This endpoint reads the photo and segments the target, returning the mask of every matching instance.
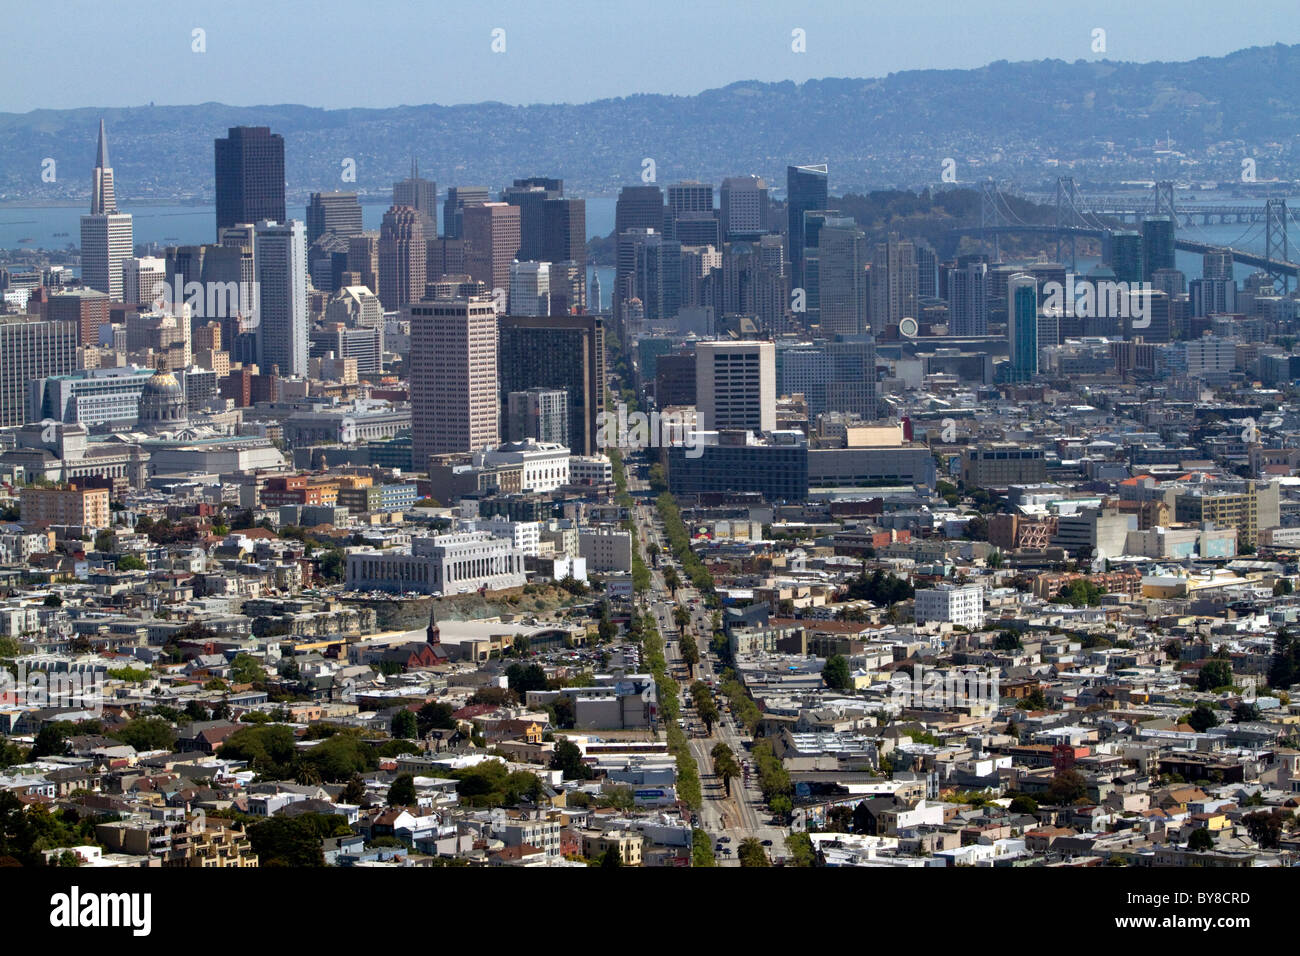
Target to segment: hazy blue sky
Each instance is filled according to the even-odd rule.
[[[497,100],[511,103],[574,102],[639,93],[690,94],[743,79],[800,81],[827,76],[880,76],[897,70],[976,67],[995,60],[1062,59],[1182,60],[1223,54],[1248,46],[1300,42],[1300,23],[1293,0],[1254,0],[1242,6],[1199,0],[1091,0],[1060,7],[1051,0],[995,0],[991,3],[859,0],[832,2],[673,0],[532,0],[461,2],[430,0],[231,0],[197,2],[46,0],[11,6],[0,31],[0,111],[219,102],[237,105],[296,103],[329,108]],[[206,53],[191,52],[194,28],[206,30]],[[806,30],[806,53],[791,52],[791,33]],[[1106,54],[1092,52],[1094,28],[1106,30]],[[491,51],[493,29],[505,29],[505,53]]]

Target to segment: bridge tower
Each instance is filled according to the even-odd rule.
[[[1155,217],[1168,216],[1173,224],[1175,234],[1177,231],[1178,221],[1175,202],[1174,185],[1171,181],[1160,181],[1155,184],[1154,191],[1154,213]]]
[[[980,211],[981,241],[986,247],[990,238],[989,229],[996,229],[1006,224],[998,206],[998,191],[996,183],[991,180],[981,182]],[[994,252],[993,261],[1000,262],[1000,248],[998,234],[995,230],[992,235]]]
[[[1268,262],[1265,269],[1274,281],[1275,288],[1280,281],[1284,295],[1289,292],[1289,275],[1281,270],[1279,266],[1274,264],[1288,261],[1287,204],[1284,198],[1273,199],[1266,200],[1265,215],[1265,257]]]
[[[1062,245],[1066,227],[1080,226],[1082,217],[1078,209],[1078,191],[1072,176],[1057,177],[1056,188],[1056,262],[1062,262]],[[1072,231],[1069,235],[1069,272],[1074,273],[1076,258],[1076,234]]]

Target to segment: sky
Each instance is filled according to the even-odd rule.
[[[978,67],[997,60],[1079,59],[1180,60],[1222,55],[1250,46],[1300,42],[1294,0],[1252,0],[1240,17],[1233,6],[1206,0],[1091,0],[1062,7],[1049,0],[994,0],[984,3],[926,0],[807,0],[479,0],[470,3],[435,0],[43,0],[10,7],[0,33],[0,111],[222,102],[240,106],[293,103],[327,108],[472,103],[494,100],[512,104],[579,102],[644,93],[688,95],[741,80],[796,81],[825,77],[875,77],[902,70]]]

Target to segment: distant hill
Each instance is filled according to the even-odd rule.
[[[958,180],[969,183],[989,176],[1031,187],[1048,184],[1064,167],[1081,183],[1160,178],[1237,181],[1244,156],[1256,159],[1259,179],[1300,179],[1300,46],[1275,45],[1186,62],[1138,64],[1100,61],[997,62],[976,70],[910,71],[875,79],[821,79],[801,84],[742,82],[689,97],[644,95],[573,105],[508,106],[500,103],[331,110],[292,105],[236,107],[213,103],[190,106],[62,110],[0,115],[0,198],[47,201],[88,197],[98,118],[105,118],[120,197],[126,200],[212,199],[214,138],[233,125],[268,125],[285,136],[288,185],[296,200],[312,189],[349,188],[382,199],[416,152],[422,173],[444,186],[460,183],[500,187],[518,175],[560,175],[574,194],[613,195],[620,185],[639,182],[643,157],[654,158],[660,184],[691,177],[718,182],[725,175],[757,173],[781,189],[788,163],[828,162],[833,193],[937,184],[943,159],[954,158]],[[39,172],[45,156],[57,159],[57,183],[42,183]],[[357,183],[339,181],[343,159],[357,161]],[[1168,134],[1174,152],[1162,149]]]

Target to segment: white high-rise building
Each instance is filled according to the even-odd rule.
[[[776,426],[775,346],[771,341],[703,341],[696,344],[696,400],[698,426],[702,430],[745,429],[757,432],[771,432]]]
[[[127,259],[123,264],[123,302],[151,306],[160,292],[156,287],[158,283],[166,283],[166,261],[159,257],[137,257]]]
[[[524,316],[546,316],[550,314],[550,262],[529,261],[523,262],[516,261],[511,264],[508,309],[509,315]]]
[[[257,223],[255,234],[255,257],[258,280],[258,311],[255,330],[257,362],[264,375],[276,366],[281,376],[306,377],[308,373],[309,339],[307,297],[306,293],[308,278],[304,222],[297,220],[281,223],[264,220]]]
[[[133,224],[131,215],[117,211],[113,170],[109,164],[103,120],[100,123],[96,165],[93,172],[91,213],[81,217],[81,274],[83,285],[107,293],[112,301],[123,301],[123,264],[133,253]]]

